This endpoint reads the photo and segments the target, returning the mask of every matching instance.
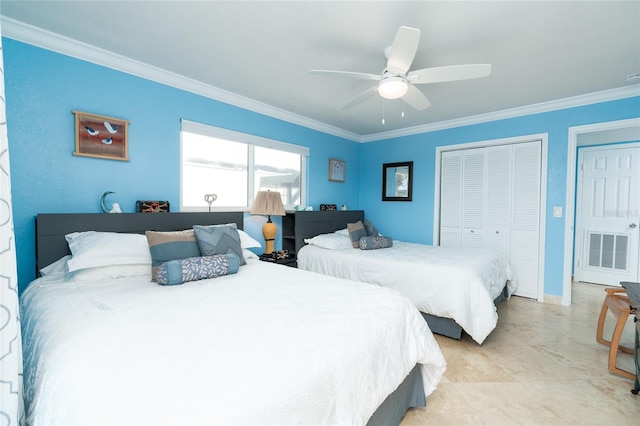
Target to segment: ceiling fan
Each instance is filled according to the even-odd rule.
[[[359,104],[378,92],[381,97],[388,99],[395,99],[400,98],[415,109],[422,110],[430,106],[430,100],[414,85],[418,84],[437,83],[485,77],[491,73],[491,64],[474,64],[434,67],[411,71],[409,69],[414,59],[420,39],[420,29],[401,26],[396,34],[392,45],[383,51],[388,62],[380,75],[356,72],[323,70],[309,70],[312,74],[378,81],[379,83],[366,90],[345,104],[342,108],[347,109]]]

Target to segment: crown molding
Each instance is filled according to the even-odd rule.
[[[640,96],[640,85],[635,85],[566,98],[499,111],[471,116],[445,121],[391,131],[362,136],[360,142],[369,142],[430,132],[506,119],[541,113],[582,106],[632,97]]]
[[[640,86],[634,85],[509,109],[434,123],[367,135],[361,135],[233,93],[127,57],[9,18],[0,15],[0,25],[2,36],[62,54],[183,90],[218,101],[307,128],[356,142],[363,143],[413,135],[540,113],[637,96],[640,96]]]
[[[261,102],[183,76],[82,42],[9,18],[0,16],[0,26],[3,36],[71,57],[123,72],[183,90],[218,101],[291,123],[356,142],[360,142],[360,135]]]

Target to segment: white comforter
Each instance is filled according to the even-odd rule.
[[[496,326],[498,316],[493,300],[499,296],[507,281],[510,296],[516,288],[506,258],[498,253],[486,250],[442,247],[395,241],[392,247],[378,250],[342,249],[331,250],[310,245],[305,246],[298,252],[298,268],[338,277],[360,281],[395,289],[409,298],[421,312],[453,319],[480,345]]]
[[[251,259],[237,274],[165,288],[138,277],[99,282],[63,282],[61,275],[48,275],[33,282],[22,296],[25,367],[25,393],[29,424],[137,424],[364,424],[379,405],[404,379],[416,363],[420,363],[426,395],[434,391],[445,369],[445,360],[434,338],[412,302],[392,290],[337,279]]]

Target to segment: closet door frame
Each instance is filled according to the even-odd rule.
[[[440,241],[440,223],[441,161],[443,152],[467,149],[488,147],[493,146],[531,142],[539,140],[541,144],[540,183],[539,229],[538,248],[538,272],[537,301],[544,302],[544,271],[545,249],[546,221],[546,202],[548,137],[548,133],[541,133],[514,137],[440,146],[436,147],[435,164],[434,212],[433,233],[433,245],[439,245]],[[559,301],[553,303],[559,303]]]

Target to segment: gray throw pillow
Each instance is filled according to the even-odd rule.
[[[372,222],[368,220],[364,220],[364,226],[366,230],[368,236],[374,237],[378,237],[379,236],[379,232],[378,231]]]
[[[220,254],[233,254],[237,255],[240,261],[240,265],[246,264],[242,251],[240,235],[235,224],[226,224],[224,225],[210,225],[206,226],[198,225],[193,226],[197,242],[202,256],[210,256]]]

